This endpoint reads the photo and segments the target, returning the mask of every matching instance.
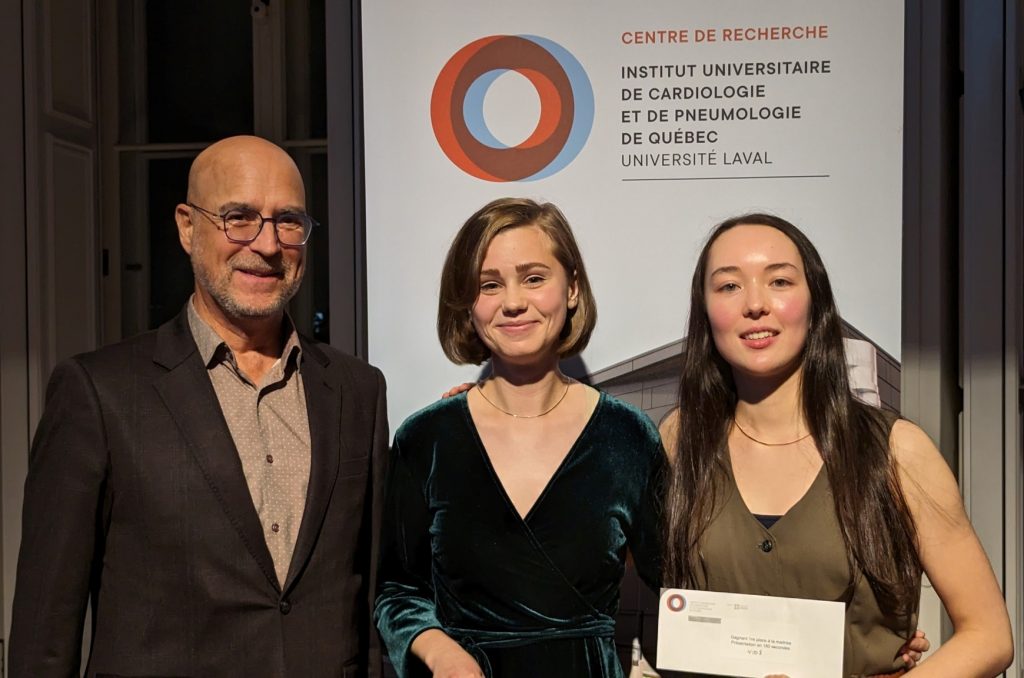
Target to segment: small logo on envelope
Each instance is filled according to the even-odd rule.
[[[675,593],[666,597],[666,605],[669,610],[673,612],[680,612],[686,609],[687,603],[685,596],[679,593]]]

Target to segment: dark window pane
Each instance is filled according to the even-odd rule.
[[[326,55],[325,0],[308,0],[308,2],[289,2],[285,7],[286,11],[287,129],[287,138],[291,140],[322,139],[327,136],[326,109]]]
[[[310,254],[315,263],[315,274],[308,284],[312,287],[314,304],[314,317],[321,320],[312,327],[315,338],[329,344],[329,324],[328,320],[329,300],[329,239],[330,231],[327,216],[327,157],[325,152],[312,156],[312,173],[308,180],[312,187],[310,191],[311,202],[309,208],[322,219],[317,236],[318,241]]]
[[[150,287],[149,304],[149,328],[155,328],[177,315],[194,288],[191,264],[179,241],[174,215],[175,206],[184,200],[191,158],[163,159],[148,162],[149,250]]]
[[[148,143],[216,140],[226,136],[253,132],[253,42],[249,0],[150,0],[146,5],[146,47]]]
[[[325,149],[298,149],[292,153],[305,181],[307,200],[306,211],[319,222],[307,246],[305,278],[302,287],[289,307],[298,331],[329,344],[329,241],[330,229],[327,220],[327,165]]]
[[[188,171],[193,157],[154,157],[144,153],[126,153],[121,156],[121,249],[120,253],[122,312],[122,332],[125,337],[156,327],[174,316],[181,308],[193,288],[190,262],[178,241],[174,207],[185,198]]]

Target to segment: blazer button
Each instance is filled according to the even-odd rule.
[[[286,600],[282,600],[279,605],[280,612],[284,615],[288,615],[291,609],[291,605],[290,602]]]
[[[768,553],[772,551],[773,547],[773,543],[770,539],[766,539],[758,546],[764,553]]]

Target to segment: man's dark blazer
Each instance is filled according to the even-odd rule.
[[[311,436],[311,471],[305,507],[286,583],[280,587],[235,447],[184,313],[157,330],[61,363],[49,382],[46,408],[34,440],[25,490],[23,526],[10,639],[9,676],[20,678],[78,675],[83,621],[88,598],[93,604],[93,637],[87,676],[291,677],[302,678],[380,675],[380,655],[371,617],[387,430],[384,381],[378,370],[327,346],[302,339],[302,372]]]

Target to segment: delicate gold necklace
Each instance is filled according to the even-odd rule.
[[[764,446],[774,447],[791,445],[799,442],[805,439],[812,434],[809,432],[791,441],[776,443],[765,442],[756,438],[743,429],[743,428],[734,417],[733,423],[738,430],[747,438],[752,441]]]
[[[548,414],[558,407],[567,395],[570,386],[573,380],[569,378],[566,382],[566,387],[564,392],[552,406],[540,413],[531,415],[522,415],[511,412],[501,407],[488,398],[482,389],[484,382],[478,382],[476,386],[480,394],[488,404],[504,414],[519,419],[528,419],[537,418]]]

